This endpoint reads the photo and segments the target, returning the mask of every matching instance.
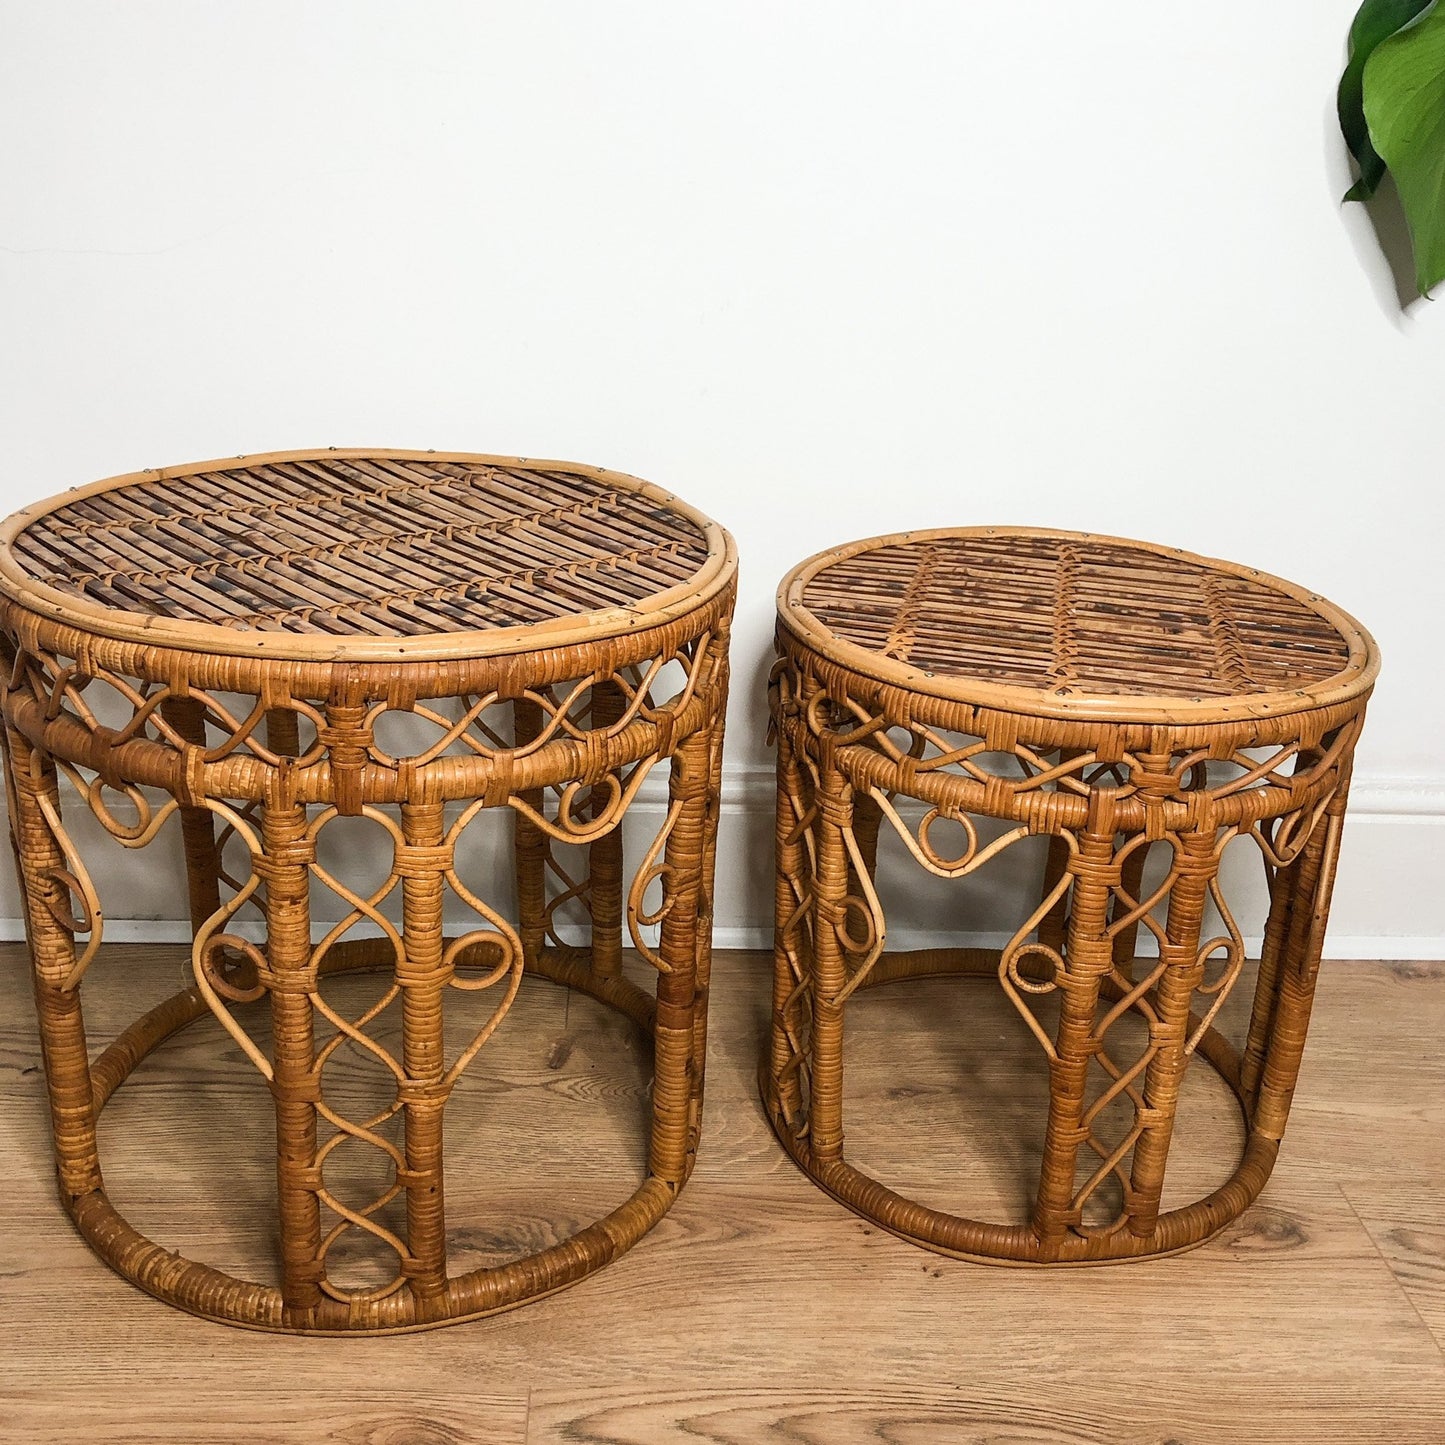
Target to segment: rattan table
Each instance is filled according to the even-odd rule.
[[[988,528],[905,533],[822,552],[791,571],[780,588],[772,707],[778,747],[776,954],[771,1047],[762,1069],[763,1097],[776,1132],[799,1166],[842,1203],[894,1233],[947,1255],[1018,1264],[1089,1263],[1177,1252],[1209,1238],[1257,1197],[1274,1163],[1295,1087],[1322,947],[1355,743],[1379,663],[1374,643],[1349,616],[1307,590],[1246,568],[1148,544],[1066,532]],[[1047,1071],[1047,1111],[1036,1189],[1013,1223],[978,1222],[904,1198],[844,1157],[844,1023],[858,992],[895,981],[954,974],[993,980],[1018,1012],[1018,1041]],[[1002,946],[885,951],[885,912],[876,879],[880,830],[920,867],[949,880],[976,873],[1038,838],[1042,889],[1016,903],[1005,886],[992,895]],[[1202,1199],[1165,1208],[1161,1200],[1185,1071],[1196,1052],[1221,1074],[1242,1108],[1245,1147],[1238,1167]],[[1248,969],[1245,938],[1219,882],[1221,856],[1238,839],[1258,846],[1270,897],[1251,1004],[1231,1042],[1220,1010]],[[892,1053],[905,1060],[908,1040],[890,1040]]]
[[[7,664],[3,701],[10,815],[27,918],[61,1197],[85,1238],[121,1275],[194,1314],[256,1328],[327,1333],[400,1331],[488,1314],[576,1282],[627,1249],[667,1211],[691,1171],[701,1115],[716,818],[736,550],[724,530],[658,487],[596,468],[483,455],[329,450],[244,457],[112,478],[17,513],[0,531],[0,623]],[[449,1273],[442,1117],[454,1084],[506,1015],[525,970],[596,997],[633,1019],[653,1045],[650,1147],[637,1192],[597,1223],[515,1262]],[[213,1015],[265,1079],[275,1102],[278,1284],[239,1279],[146,1240],[108,1202],[97,1149],[97,1115],[134,1066],[179,1027]],[[122,965],[101,953],[102,905],[57,786],[63,776],[113,840],[142,849],[175,819],[184,841],[193,932],[193,985],[143,1015],[92,1061],[82,1018],[82,977]],[[465,832],[491,809],[512,817],[517,924],[499,910],[512,881],[467,874],[457,857]],[[324,834],[341,818],[364,818],[388,867],[381,885],[351,884],[317,860]],[[378,1113],[349,1118],[327,1090],[349,1047],[381,1067],[390,1083]],[[671,775],[661,820],[628,882],[621,820],[656,765]],[[346,1150],[373,1150],[386,1180],[373,1199],[338,1198],[330,1172]],[[327,997],[335,974],[380,969],[381,997],[357,1016]],[[317,924],[309,900],[318,880],[346,902],[340,918]],[[368,1257],[361,1283],[329,1268],[339,1240]],[[651,966],[656,991],[623,973],[625,941]],[[569,941],[558,909],[582,903],[590,929]],[[377,1018],[399,1014],[399,1044],[382,1043]]]

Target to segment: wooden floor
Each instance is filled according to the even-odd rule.
[[[704,1142],[694,1180],[667,1219],[631,1253],[576,1288],[504,1316],[423,1334],[380,1339],[300,1339],[248,1333],[191,1319],[135,1291],[90,1255],[56,1203],[23,948],[0,947],[0,1150],[9,1207],[0,1245],[0,1441],[324,1442],[340,1445],[439,1445],[443,1442],[800,1442],[1218,1445],[1222,1442],[1445,1442],[1445,964],[1327,964],[1283,1159],[1263,1199],[1220,1238],[1182,1258],[1103,1269],[1040,1272],[981,1267],[932,1256],[862,1223],[806,1182],[775,1145],[754,1096],[755,1065],[766,1016],[766,964],[756,955],[717,960]],[[623,1022],[582,998],[535,982],[474,1065],[448,1114],[448,1210],[456,1268],[540,1247],[623,1198],[638,1176],[648,1057]],[[856,1162],[933,1204],[1018,1213],[1026,1204],[1039,1056],[994,989],[937,979],[860,997],[850,1024],[849,1149]],[[264,1273],[271,1238],[269,1097],[237,1048],[207,1021],[162,1048],[114,1098],[103,1123],[102,1156],[113,1201],[153,1238],[222,1267]],[[104,952],[86,982],[93,1046],[183,980],[181,951],[130,947]],[[1171,1186],[1204,1189],[1227,1171],[1239,1128],[1223,1090],[1201,1071],[1189,1081]]]

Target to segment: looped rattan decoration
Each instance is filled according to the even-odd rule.
[[[945,1254],[1012,1263],[1087,1263],[1174,1252],[1204,1241],[1255,1199],[1272,1169],[1293,1093],[1323,940],[1354,749],[1379,661],[1373,643],[1350,617],[1289,583],[1178,551],[1080,534],[976,528],[873,539],[817,556],[791,572],[779,590],[778,658],[769,682],[778,782],[775,974],[772,1035],[761,1087],[776,1132],[796,1161],[837,1199],[895,1233]],[[1047,1065],[1050,1098],[1043,1156],[1028,1224],[1007,1225],[960,1218],[902,1198],[844,1158],[842,1021],[856,991],[930,974],[995,978]],[[914,863],[940,878],[963,878],[1034,835],[1051,840],[1039,898],[1002,947],[887,951],[885,915],[874,881],[879,832],[887,825]],[[1248,1136],[1239,1168],[1205,1200],[1165,1211],[1160,1204],[1182,1077],[1198,1052],[1238,1095]],[[1219,882],[1223,851],[1239,837],[1257,844],[1271,898],[1246,1043],[1237,1050],[1213,1025],[1246,969],[1244,936]],[[1101,1186],[1112,1179],[1121,1207],[1100,1218]],[[1145,889],[1146,857],[1163,849],[1165,867]],[[937,827],[951,820],[962,844],[941,847]],[[1128,1013],[1145,1023],[1127,1039],[1115,1026]],[[1105,1132],[1104,1116],[1123,1108],[1131,1123]],[[1038,1001],[1057,995],[1057,1022],[1047,1022]]]
[[[254,457],[119,478],[16,515],[0,535],[0,614],[6,658],[3,692],[10,819],[27,910],[62,1198],[91,1245],[122,1274],[172,1304],[229,1323],[309,1332],[398,1331],[488,1314],[578,1281],[629,1247],[665,1212],[690,1174],[700,1129],[716,818],[736,554],[722,530],[656,487],[592,468],[464,455],[333,452]],[[650,1143],[644,1183],[607,1217],[532,1257],[454,1275],[448,1270],[441,1118],[459,1077],[505,1019],[525,972],[581,990],[625,1013],[654,1044]],[[265,1079],[276,1108],[281,1287],[238,1280],[146,1241],[115,1212],[104,1191],[95,1139],[96,1114],[138,1061],[180,1027],[211,1015]],[[177,817],[186,847],[194,985],[141,1018],[91,1062],[81,1015],[82,976],[104,966],[102,903],[61,808],[62,779],[116,843],[144,849]],[[509,921],[459,861],[468,831],[497,809],[512,817],[519,916]],[[381,882],[361,888],[321,861],[327,834],[344,818],[358,818],[389,865]],[[380,1109],[353,1118],[328,1093],[328,1069],[343,1049],[358,1050],[391,1089]],[[655,770],[670,780],[660,819],[628,884],[622,846],[623,821]],[[341,1151],[375,1151],[386,1181],[359,1198],[331,1182]],[[361,969],[383,973],[382,989],[357,1013],[336,1002],[330,980]],[[337,922],[314,925],[310,897],[317,886],[342,901]],[[388,1008],[401,1011],[401,1046],[387,1046],[371,1027]],[[626,942],[652,967],[655,991],[623,973]],[[466,1040],[448,1057],[442,1030],[445,1015],[466,1019]],[[270,1041],[248,1005],[269,1003]],[[331,1264],[343,1241],[350,1257],[344,1281]]]

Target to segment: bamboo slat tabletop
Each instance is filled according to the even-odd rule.
[[[364,655],[384,643],[386,655],[490,655],[537,646],[539,637],[565,645],[663,621],[720,590],[729,582],[731,541],[719,527],[659,487],[616,473],[576,464],[455,453],[331,450],[253,456],[129,474],[50,499],[15,515],[0,530],[0,592],[49,618],[108,636],[219,652],[256,651],[285,656]]]
[[[905,533],[863,541],[818,554],[788,573],[778,594],[783,624],[809,646],[869,677],[953,700],[1059,717],[1089,713],[1169,721],[1242,711],[1259,716],[1347,700],[1369,689],[1378,670],[1377,649],[1365,630],[1344,611],[1306,589],[1252,569],[1170,548],[1091,534],[988,527]]]

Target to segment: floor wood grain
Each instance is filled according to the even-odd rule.
[[[1030,1390],[1024,1378],[1007,1387],[973,1384],[930,1390],[878,1386],[869,1391],[845,1384],[831,1390],[660,1391],[650,1399],[639,1391],[537,1392],[531,1401],[529,1443],[562,1440],[580,1445],[644,1445],[681,1436],[713,1445],[750,1445],[764,1441],[800,1445],[1011,1445],[1091,1445],[1102,1440],[1123,1445],[1181,1445],[1195,1441],[1219,1445],[1291,1445],[1304,1440],[1326,1445],[1438,1445],[1445,1436],[1445,1403],[1424,1404],[1407,1418],[1399,1412],[1398,1386],[1361,1390],[1351,1385],[1301,1385],[1299,1381],[1254,1376],[1232,1388],[1223,1409],[1217,1379],[1203,1374],[1175,1379],[1156,1395],[1122,1390],[1105,1379],[1047,1377]]]
[[[193,1320],[137,1292],[91,1256],[54,1200],[41,1073],[21,947],[0,948],[0,1153],[8,1205],[0,1245],[0,1441],[333,1441],[346,1445],[441,1445],[445,1442],[754,1442],[1033,1445],[1281,1445],[1285,1442],[1445,1442],[1445,1060],[1432,1045],[1445,1028],[1445,965],[1328,964],[1282,1162],[1262,1201],[1215,1242],[1178,1259],[1083,1271],[1018,1271],[971,1266],[918,1251],[845,1212],[803,1179],[771,1140],[753,1090],[767,1003],[765,960],[728,954],[716,966],[705,1138],[695,1179],[670,1215],[631,1253],[579,1287],[511,1314],[427,1334],[386,1339],[306,1340],[254,1334]],[[623,1198],[637,1181],[649,1066],[631,1026],[585,999],[535,982],[474,1065],[448,1115],[448,1207],[454,1268],[506,1258],[555,1240]],[[860,1162],[931,1202],[1007,1215],[1026,1206],[1038,1062],[1004,1000],[984,985],[929,981],[868,995],[850,1020],[849,1141]],[[204,1022],[164,1046],[117,1094],[103,1119],[103,1159],[115,1203],[163,1244],[262,1278],[273,1241],[270,1099],[233,1042]],[[91,970],[86,998],[94,1047],[177,984],[186,963],[179,949],[108,948]],[[1171,1186],[1182,1197],[1227,1173],[1239,1126],[1223,1090],[1201,1070],[1189,1077]],[[337,1057],[334,1097],[362,1109],[379,1085],[363,1059]],[[362,1155],[338,1168],[338,1185],[364,1189],[370,1163]],[[367,980],[336,980],[354,1004],[365,1001]]]

